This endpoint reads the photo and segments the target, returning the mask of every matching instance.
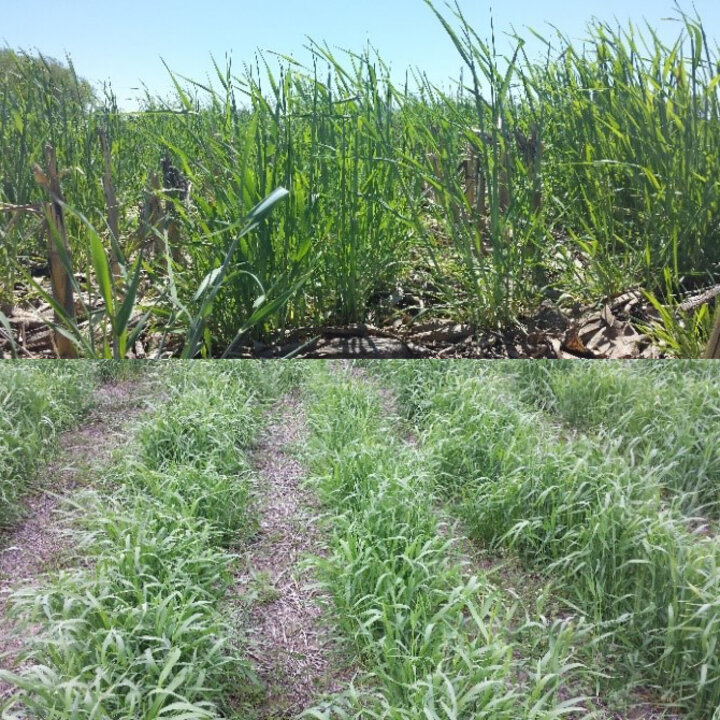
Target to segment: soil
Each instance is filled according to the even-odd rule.
[[[313,493],[304,485],[305,469],[291,452],[305,437],[305,419],[298,394],[292,393],[278,405],[279,418],[267,427],[252,453],[253,464],[260,476],[259,488],[262,501],[259,518],[259,532],[248,548],[249,567],[237,577],[236,591],[249,607],[249,625],[246,650],[265,689],[259,718],[290,718],[311,707],[320,695],[342,691],[347,687],[354,673],[343,659],[324,610],[331,601],[315,584],[311,572],[303,570],[302,560],[310,556],[322,556],[325,550],[315,517],[321,512]]]
[[[58,441],[59,456],[42,471],[35,483],[37,490],[25,499],[23,518],[10,530],[0,535],[0,669],[17,670],[18,657],[23,648],[23,641],[16,626],[8,616],[8,597],[15,588],[38,586],[45,572],[71,562],[75,564],[82,562],[82,558],[72,558],[73,550],[66,532],[67,526],[57,515],[63,504],[77,490],[91,482],[94,473],[108,461],[113,450],[127,440],[126,426],[146,409],[147,388],[135,380],[101,385],[96,393],[94,406],[80,427],[61,434]],[[14,693],[13,687],[0,680],[0,703]]]
[[[534,313],[521,318],[512,326],[493,330],[419,314],[413,308],[403,309],[399,307],[384,316],[371,312],[373,323],[359,323],[341,327],[309,327],[276,334],[265,342],[249,342],[234,349],[234,358],[280,358],[287,357],[333,359],[354,358],[441,358],[508,359],[531,358],[566,359],[655,359],[664,357],[664,350],[654,345],[645,329],[658,321],[658,313],[639,288],[606,299],[592,306],[561,306],[549,300],[544,301]],[[46,304],[34,305],[25,299],[9,311],[8,319],[19,357],[54,358],[51,334],[46,326],[52,319],[52,309]],[[138,339],[128,356],[137,359],[173,357],[181,351],[181,337],[150,332]],[[0,358],[10,353],[10,345],[4,329],[0,328]],[[678,318],[697,309],[692,298],[677,308]],[[698,297],[712,306],[718,298],[709,291]]]
[[[294,331],[268,345],[256,343],[242,356],[267,358],[292,356],[302,358],[341,359],[355,358],[398,359],[423,358],[456,359],[629,359],[633,358],[656,359],[664,356],[662,350],[654,346],[644,329],[657,319],[655,311],[639,290],[620,294],[592,307],[561,308],[548,301],[544,302],[533,315],[523,318],[514,326],[496,330],[483,330],[451,321],[418,322],[410,317],[400,317],[390,324],[377,327],[361,323],[341,328],[325,328]]]

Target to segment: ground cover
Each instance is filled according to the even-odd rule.
[[[327,508],[331,537],[328,556],[318,561],[320,575],[333,600],[335,621],[359,659],[363,671],[343,695],[328,700],[307,716],[318,718],[552,718],[585,714],[584,702],[573,695],[572,631],[559,626],[548,631],[539,643],[543,649],[534,657],[512,643],[509,628],[515,625],[512,607],[504,602],[501,593],[478,568],[473,568],[458,548],[459,537],[450,532],[434,502],[434,493],[421,450],[400,437],[396,418],[385,416],[379,391],[368,383],[339,371],[334,376],[322,368],[311,376],[309,420],[312,430],[307,456],[315,475],[312,481]]]
[[[567,605],[596,624],[609,653],[616,656],[625,677],[634,677],[656,696],[657,702],[675,704],[693,717],[709,717],[717,710],[719,677],[713,644],[718,586],[716,537],[690,528],[680,502],[669,502],[663,491],[667,476],[648,453],[627,454],[620,440],[600,431],[586,435],[562,430],[521,401],[509,380],[509,369],[475,364],[407,364],[375,365],[390,378],[408,414],[421,429],[424,442],[435,451],[435,478],[440,489],[451,497],[478,540],[491,546],[510,547],[525,563],[559,582]],[[676,383],[687,382],[669,370]]]
[[[19,57],[0,74],[0,192],[2,352],[45,357],[59,352],[140,357],[179,354],[214,356],[315,355],[631,357],[670,353],[696,357],[707,342],[718,294],[720,111],[717,92],[717,51],[698,18],[680,14],[678,42],[665,47],[653,32],[592,22],[581,46],[558,34],[547,38],[548,57],[540,62],[525,55],[522,37],[508,60],[496,49],[495,40],[450,12],[438,16],[438,40],[454,43],[466,75],[462,87],[438,90],[419,71],[399,88],[386,66],[370,49],[346,56],[316,44],[308,68],[289,60],[278,73],[261,55],[241,73],[219,65],[210,81],[194,82],[177,77],[173,100],[148,96],[142,112],[122,113],[110,91],[102,101],[90,102],[80,79],[73,93],[44,64]],[[52,303],[48,240],[74,297]],[[248,212],[269,196],[268,216],[246,235]],[[46,328],[55,322],[72,340],[64,349]],[[43,147],[53,144],[57,176]],[[46,217],[45,202],[64,197]]]
[[[33,629],[21,654],[23,663],[19,672],[2,671],[1,678],[22,690],[11,698],[5,712],[47,718],[136,717],[216,718],[231,689],[236,692],[255,683],[248,664],[230,644],[231,633],[219,605],[232,581],[233,555],[227,550],[252,532],[250,517],[250,467],[242,448],[250,442],[261,418],[259,402],[263,392],[272,393],[280,374],[247,365],[234,367],[177,367],[168,388],[170,405],[139,426],[135,449],[126,447],[105,472],[101,483],[72,499],[76,509],[72,538],[83,561],[51,575],[42,587],[19,588],[11,597],[12,615]]]
[[[15,519],[20,498],[31,488],[36,468],[50,459],[54,446],[53,442],[59,433],[72,427],[92,405],[94,391],[98,380],[93,369],[101,367],[81,363],[77,365],[57,365],[42,367],[26,364],[17,366],[9,364],[0,365],[0,449],[0,531]]]
[[[0,652],[4,667],[14,667],[23,644],[6,607],[7,594],[20,583],[36,586],[45,573],[64,566],[74,555],[66,534],[67,524],[62,516],[62,507],[99,472],[112,449],[124,441],[125,425],[144,409],[150,373],[146,367],[102,362],[91,365],[87,363],[43,369],[38,367],[40,376],[28,365],[21,367],[5,366],[5,390],[27,400],[48,391],[44,383],[50,381],[55,398],[46,398],[44,412],[29,425],[18,417],[19,404],[15,405],[14,431],[23,433],[35,443],[32,457],[16,458],[16,476],[5,480],[13,484],[15,502],[0,535]],[[0,698],[4,703],[13,688],[0,680]],[[52,419],[62,404],[67,423],[53,424]],[[52,387],[52,381],[63,380],[60,388]],[[42,438],[33,437],[33,433],[44,434]],[[25,419],[31,408],[25,406]]]
[[[512,369],[524,391],[524,396],[550,414],[561,419],[569,428],[586,433],[598,431],[615,438],[631,464],[635,455],[643,456],[663,473],[660,482],[681,501],[687,513],[717,518],[720,469],[720,450],[715,440],[718,436],[718,387],[713,366],[694,363],[680,363],[674,366],[661,365],[646,367],[620,366],[597,368],[587,365],[520,365]]]
[[[529,369],[510,364],[421,362],[268,364],[246,361],[154,365],[152,393],[141,384],[137,410],[149,396],[164,404],[134,421],[132,432],[96,419],[65,437],[69,451],[97,455],[95,465],[73,455],[72,477],[52,516],[31,504],[28,519],[9,528],[16,545],[28,539],[27,522],[42,540],[0,555],[0,570],[22,567],[24,577],[0,578],[13,593],[1,619],[3,718],[258,718],[440,720],[586,718],[636,720],[712,718],[720,705],[720,672],[715,651],[718,617],[718,548],[712,504],[697,505],[697,488],[712,486],[713,462],[683,466],[682,445],[700,447],[714,430],[698,422],[694,445],[688,424],[696,417],[681,406],[707,396],[707,423],[712,423],[713,369],[699,365],[597,366]],[[635,401],[675,392],[664,413],[642,414]],[[60,554],[44,553],[53,537],[60,537]],[[592,421],[578,412],[596,405],[599,418]],[[10,622],[25,628],[8,643]],[[132,405],[131,393],[121,401],[125,420]],[[708,513],[704,526],[697,525],[699,508]],[[646,432],[633,439],[634,422]]]

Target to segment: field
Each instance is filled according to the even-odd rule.
[[[720,280],[720,107],[718,92],[719,49],[698,18],[679,14],[677,44],[664,45],[651,28],[620,28],[597,21],[588,26],[586,43],[574,45],[559,33],[547,39],[544,60],[530,57],[520,36],[509,56],[459,15],[438,12],[438,42],[453,42],[464,67],[462,84],[445,90],[433,86],[419,70],[399,84],[371,47],[353,55],[313,44],[311,64],[258,55],[240,71],[217,63],[212,80],[194,81],[175,76],[175,98],[147,96],[141,112],[122,112],[110,88],[94,99],[72,69],[20,54],[0,61],[0,311],[2,352],[18,356],[153,357],[173,355],[217,357],[378,353],[393,356],[653,357],[662,354],[697,358],[709,339]]]
[[[719,383],[714,365],[693,363],[615,365],[410,362],[264,363],[248,360],[228,363],[6,365],[0,381],[2,445],[0,564],[0,696],[3,717],[51,720],[269,718],[452,720],[717,718],[720,712],[718,492]]]

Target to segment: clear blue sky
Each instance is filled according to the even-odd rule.
[[[176,72],[203,81],[211,70],[211,52],[222,65],[226,53],[231,53],[236,69],[252,59],[256,49],[270,50],[305,59],[306,36],[331,45],[359,51],[369,39],[400,78],[408,66],[425,70],[433,82],[444,84],[448,78],[456,78],[461,62],[452,45],[423,0],[234,0],[119,0],[0,0],[0,45],[15,49],[36,50],[61,60],[68,52],[79,74],[96,83],[110,79],[123,107],[131,107],[141,81],[154,93],[169,94],[171,86],[160,57]],[[587,21],[596,16],[599,20],[642,23],[645,19],[665,38],[676,38],[678,26],[661,19],[673,15],[673,0],[495,0],[460,0],[460,6],[482,37],[489,37],[491,4],[498,35],[512,27],[519,31],[528,26],[549,33],[548,22],[574,38],[582,38]],[[720,40],[720,0],[695,0],[694,4],[712,40]],[[692,2],[681,0],[681,6],[692,13]]]

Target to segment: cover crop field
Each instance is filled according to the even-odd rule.
[[[461,15],[418,4],[418,11],[438,13],[438,42],[453,42],[464,70],[461,85],[435,88],[419,70],[399,84],[373,49],[344,54],[314,43],[310,65],[260,55],[241,70],[217,64],[210,80],[193,81],[175,75],[175,98],[147,97],[139,113],[120,110],[110,88],[98,99],[74,72],[47,60],[6,51],[0,59],[0,350],[22,356],[150,357],[171,355],[218,357],[320,352],[340,336],[383,339],[386,354],[561,357],[567,354],[601,357],[699,356],[709,337],[720,280],[720,122],[718,47],[697,18],[679,14],[677,43],[664,44],[651,28],[620,28],[597,21],[589,25],[582,45],[559,35],[547,38],[545,60],[529,57],[519,36],[507,57],[488,28],[472,28]],[[46,325],[62,329],[52,337]]]
[[[716,719],[720,714],[718,505],[720,390],[715,365],[697,363],[614,365],[409,362],[270,363],[247,360],[215,363],[6,365],[0,379],[2,533],[0,539],[0,700],[4,717],[61,720],[352,718],[407,720],[547,720],[554,718],[661,718]]]

